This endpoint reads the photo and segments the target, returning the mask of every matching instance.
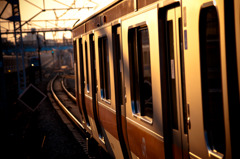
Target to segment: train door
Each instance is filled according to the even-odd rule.
[[[98,134],[100,143],[105,146],[107,138],[105,127],[106,121],[107,120],[103,117],[113,117],[111,106],[112,93],[111,88],[111,80],[110,75],[111,77],[110,68],[110,55],[109,57],[110,51],[109,44],[111,40],[109,36],[110,35],[105,32],[110,31],[109,27],[95,31],[94,32],[94,38],[95,46],[96,64],[97,68],[96,70],[97,84],[96,82],[97,88],[97,95],[96,99],[97,103],[97,111],[96,109],[97,114],[96,115],[99,121]],[[110,113],[111,115],[108,114]]]
[[[89,122],[87,111],[86,109],[85,94],[86,90],[85,92],[85,69],[86,65],[84,63],[84,57],[83,52],[84,54],[83,48],[86,48],[82,46],[84,45],[82,44],[85,44],[85,40],[84,42],[82,38],[80,38],[78,43],[79,45],[79,66],[80,70],[79,68],[80,76],[80,91],[81,89],[80,94],[81,94],[80,98],[82,109],[82,111],[84,115],[85,120],[85,124],[84,125],[87,130],[87,126],[88,127],[90,123]]]
[[[171,136],[172,144],[171,148],[173,158],[188,158],[188,141],[187,118],[187,113],[185,95],[185,90],[184,67],[184,56],[182,52],[182,43],[181,30],[182,30],[181,8],[177,7],[167,11],[167,21],[166,25],[167,35],[167,55],[168,88],[168,92],[169,96],[168,101],[169,116],[170,116],[171,133],[172,137]]]
[[[236,106],[236,101],[233,97],[235,96],[232,91],[233,90],[238,87],[238,81],[232,79],[232,74],[237,77],[236,66],[232,67],[234,62],[236,64],[235,52],[232,48],[231,43],[235,43],[234,40],[236,38],[229,36],[233,33],[235,35],[234,28],[228,29],[231,25],[231,19],[234,19],[234,16],[226,16],[231,12],[233,12],[233,9],[227,10],[230,1],[216,0],[195,0],[194,3],[189,0],[182,0],[183,23],[184,43],[185,69],[186,87],[186,95],[190,120],[190,126],[188,131],[189,145],[189,155],[193,158],[216,158],[220,159],[225,158],[232,158],[231,153],[231,146],[229,117],[229,111],[231,108]]]
[[[236,66],[237,64],[238,78],[238,91],[239,93],[238,94],[240,99],[240,9],[239,11],[240,5],[240,1],[236,0],[233,1],[235,2],[231,5],[234,5],[235,17],[235,27],[236,35],[235,33],[236,41],[236,56],[235,58],[237,59],[237,63]]]
[[[108,150],[113,150],[108,152],[117,158],[124,158],[121,150],[121,146],[119,141],[116,114],[116,107],[114,79],[114,56],[115,52],[113,52],[112,33],[112,25],[107,25],[95,31],[94,30],[95,46],[95,50],[96,66],[97,83],[98,87],[97,94],[97,103],[99,122],[101,123],[102,131],[99,131],[99,139],[104,146],[106,146]]]
[[[99,139],[103,140],[103,136],[101,127],[99,119],[99,114],[97,98],[97,90],[98,84],[97,86],[96,72],[96,68],[95,53],[95,49],[94,34],[90,34],[89,36],[90,52],[90,63],[91,81],[91,90],[92,104],[93,116],[94,118],[97,131],[96,134],[97,141]]]
[[[239,11],[240,5],[240,1],[238,0],[233,0],[235,1],[231,1],[231,3],[227,2],[224,3],[226,4],[230,4],[229,9],[226,10],[230,10],[234,11],[235,23],[235,29],[231,28],[228,29],[230,32],[232,36],[228,37],[232,40],[228,43],[231,44],[229,48],[233,48],[233,52],[234,54],[234,46],[236,46],[236,51],[235,55],[231,54],[232,60],[230,57],[229,60],[234,61],[233,59],[237,59],[235,63],[230,62],[231,65],[232,63],[232,67],[228,67],[231,69],[233,68],[234,70],[235,71],[231,72],[232,76],[231,81],[236,81],[233,83],[234,82],[229,82],[230,85],[231,83],[232,88],[229,92],[233,93],[230,95],[228,95],[234,97],[230,100],[232,101],[232,105],[237,105],[239,106],[234,106],[229,109],[230,122],[231,142],[232,154],[232,158],[237,158],[238,153],[238,149],[239,137],[238,133],[236,133],[238,129],[238,124],[236,124],[238,117],[237,113],[234,112],[239,112],[240,106],[239,108],[240,102],[240,9]],[[234,9],[230,8],[234,6]],[[236,39],[235,43],[234,44],[234,40]],[[237,81],[238,83],[238,88],[237,85]],[[235,38],[232,37],[236,36],[235,37]],[[239,75],[238,76],[238,77],[235,76]],[[237,103],[239,104],[234,104]]]
[[[79,109],[80,115],[79,119],[80,117],[80,121],[82,124],[82,118],[83,120],[82,115],[83,117],[82,113],[82,110],[80,104],[81,100],[80,99],[80,82],[79,67],[79,53],[77,47],[78,49],[77,45],[78,47],[78,41],[76,38],[73,42],[74,56],[74,65],[75,81],[75,95],[77,100],[76,101],[78,107]]]
[[[162,121],[162,107],[161,102],[160,81],[159,52],[158,29],[158,8],[152,8],[152,9],[125,20],[122,21],[123,62],[124,64],[124,83],[125,87],[124,91],[125,95],[126,115],[126,126],[128,143],[132,158],[165,158],[164,147]]]
[[[112,27],[112,28],[113,50],[114,54],[113,60],[114,66],[114,74],[115,90],[116,116],[118,135],[119,141],[120,143],[124,158],[129,158],[129,154],[126,143],[127,143],[126,134],[127,134],[126,129],[124,126],[126,121],[122,119],[125,119],[124,97],[124,80],[122,54],[122,45],[121,41],[122,37],[121,30],[121,26],[122,25],[118,24]]]

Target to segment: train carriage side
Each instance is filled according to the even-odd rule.
[[[124,71],[124,77],[126,93],[125,105],[126,113],[127,136],[132,158],[164,158],[164,146],[162,124],[162,118],[160,84],[159,55],[158,34],[158,13],[157,5],[145,11],[141,12],[130,18],[122,20],[123,53]]]
[[[237,129],[232,122],[237,118],[231,114],[239,109],[240,71],[239,35],[240,31],[239,10],[240,2],[233,0],[229,3],[219,0],[199,0],[195,1],[187,0],[177,0],[149,1],[139,0],[137,4],[132,1],[122,1],[111,6],[73,29],[73,34],[76,41],[77,49],[76,71],[78,83],[79,101],[83,122],[87,131],[113,156],[119,158],[232,158],[237,151],[232,150],[234,138],[233,132]],[[124,12],[118,12],[125,7]],[[232,9],[231,13],[226,12]],[[118,13],[112,15],[114,11]]]
[[[84,114],[86,123],[86,116],[89,118],[92,136],[114,156],[118,158],[120,157],[141,158],[165,158],[165,149],[163,134],[162,103],[161,98],[160,64],[158,32],[158,28],[159,4],[156,3],[145,7],[144,6],[136,12],[122,17],[121,20],[116,20],[93,30],[89,29],[87,33],[85,28],[95,28],[86,24],[94,24],[88,21],[83,24],[85,33],[76,35],[79,31],[81,26],[74,31],[76,38],[79,42],[80,53],[79,68],[81,85],[80,88],[80,96],[82,114]],[[176,155],[182,156],[182,145],[177,142],[182,139],[177,135],[177,139],[170,148],[170,153],[175,152]],[[94,95],[92,92],[94,74],[96,75],[96,90],[97,94],[95,107],[89,99],[93,99]],[[95,50],[95,62],[91,62],[92,57],[91,53],[91,37],[94,44]],[[174,26],[176,21],[175,8],[169,14],[174,22]],[[173,30],[175,36],[179,35],[178,27]],[[119,57],[116,57],[116,46],[119,45]],[[178,42],[179,38],[176,38],[174,43],[179,46]],[[175,48],[173,54],[177,54],[179,49]],[[95,64],[96,69],[94,70],[91,63]],[[164,5],[174,3],[175,1],[168,2]],[[181,15],[178,7],[178,16],[182,16]],[[166,15],[168,9],[164,9]],[[118,75],[122,75],[120,81]],[[119,44],[115,43],[119,39]],[[122,85],[117,88],[117,84]],[[123,154],[119,153],[122,149]],[[120,64],[114,64],[114,61]],[[166,7],[162,4],[162,8]],[[175,45],[171,43],[167,45]],[[181,134],[179,130],[177,134]],[[164,72],[170,73],[165,70]],[[96,74],[92,72],[96,71]],[[118,80],[118,83],[114,83]]]
[[[73,41],[74,57],[74,65],[75,81],[75,89],[76,103],[78,107],[80,114],[80,122],[83,123],[83,118],[82,109],[80,105],[80,99],[79,101],[80,95],[80,79],[79,68],[80,70],[79,63],[79,57],[78,48],[80,48],[76,45],[78,45],[78,41],[76,40]]]
[[[238,127],[237,120],[238,122],[238,117],[235,112],[239,112],[240,106],[240,13],[239,9],[240,5],[240,1],[236,0],[228,2],[230,8],[226,11],[230,11],[230,16],[233,18],[231,18],[229,23],[231,24],[229,28],[225,29],[229,31],[230,31],[230,37],[228,38],[228,42],[229,46],[228,49],[230,49],[231,54],[228,59],[228,64],[232,66],[228,68],[230,74],[227,76],[230,76],[228,84],[230,85],[229,94],[232,98],[230,99],[231,103],[231,105],[229,105],[230,123],[231,146],[232,152],[232,158],[237,158],[238,154],[238,148],[237,144],[240,142],[239,136],[237,133]],[[233,20],[235,23],[235,25],[232,22]]]
[[[234,12],[234,14],[235,20],[234,18],[235,24],[235,32],[236,44],[235,42],[236,48],[236,54],[235,58],[237,59],[237,63],[234,65],[237,65],[237,70],[238,78],[237,76],[238,82],[238,92],[240,92],[240,35],[239,37],[240,33],[240,12],[239,8],[240,6],[240,2],[236,0],[234,0],[234,10],[233,8]],[[238,93],[238,96],[240,96],[240,93]],[[235,73],[236,75],[236,72]]]
[[[239,44],[239,2],[235,1],[210,0],[198,1],[183,0],[182,3],[183,25],[184,43],[185,68],[186,88],[187,93],[186,98],[189,109],[188,119],[191,126],[189,128],[189,153],[191,158],[235,158],[237,154],[236,143],[238,138],[233,132],[237,130],[235,125],[236,117],[233,112],[237,112],[239,109]]]

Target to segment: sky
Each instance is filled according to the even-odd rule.
[[[19,0],[20,6],[20,12],[21,16],[22,24],[26,21],[34,17],[31,21],[23,26],[22,30],[34,28],[38,29],[43,28],[61,28],[59,27],[68,28],[72,28],[73,24],[79,19],[81,21],[85,19],[97,11],[110,3],[115,0]],[[64,36],[67,38],[71,38],[71,32],[61,32],[57,33],[46,33],[46,39],[54,39],[61,38]],[[6,32],[6,29],[13,30],[13,26],[12,23],[8,23],[1,19],[0,22],[1,32]],[[10,4],[2,16],[5,17],[11,16],[11,9]],[[14,39],[13,35],[2,35],[2,37],[5,37],[12,41]],[[1,1],[0,8],[0,13],[3,8],[4,2]],[[54,20],[59,18],[59,21],[50,21],[46,22],[43,20]],[[40,12],[44,9],[47,10],[44,12]],[[70,8],[77,8],[75,9],[68,9]],[[62,8],[64,10],[58,10]],[[67,19],[69,21],[63,21]],[[35,17],[33,16],[38,15]]]

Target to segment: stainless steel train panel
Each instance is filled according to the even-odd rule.
[[[158,30],[158,26],[156,22],[158,21],[158,9],[154,8],[145,12],[129,18],[122,21],[122,27],[123,49],[123,55],[124,71],[126,94],[126,108],[127,126],[129,145],[130,149],[132,153],[132,157],[146,158],[151,156],[159,158],[164,157],[163,135],[162,120],[161,94],[160,89],[160,81],[159,58],[159,51]],[[143,25],[148,27],[149,34],[150,48],[151,74],[152,90],[153,112],[153,117],[151,118],[146,117],[142,116],[138,113],[133,112],[131,102],[132,99],[131,94],[130,76],[129,43],[129,29],[142,26]]]
[[[191,127],[189,130],[189,149],[191,157],[197,156],[203,158],[231,158],[231,148],[229,130],[229,123],[228,100],[228,96],[226,64],[225,39],[225,33],[224,10],[224,2],[220,0],[198,0],[200,1],[183,0],[182,2],[184,27],[183,30],[186,35],[184,38],[184,44],[188,46],[184,48],[185,60],[186,88],[187,96],[187,103],[189,104],[189,108]],[[204,120],[207,121],[204,117],[203,99],[202,92],[202,82],[201,71],[202,67],[201,63],[200,44],[200,29],[202,24],[200,24],[201,11],[205,8],[210,8],[208,7],[212,7],[216,9],[218,18],[219,26],[220,54],[222,90],[222,99],[223,107],[224,128],[225,138],[225,152],[221,153],[209,146],[209,140],[206,133],[207,131],[204,125]]]

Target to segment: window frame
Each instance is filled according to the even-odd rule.
[[[85,39],[84,43],[85,49],[85,53],[84,51],[85,55],[85,60],[84,58],[85,62],[86,74],[86,87],[88,95],[90,92],[90,86],[89,83],[90,85],[89,78],[89,63],[88,59],[89,61],[88,54],[89,54],[88,51],[89,53],[88,48],[88,43],[87,39]]]
[[[215,155],[223,157],[225,154],[226,149],[226,145],[225,138],[226,138],[224,121],[224,104],[223,97],[224,99],[223,88],[223,80],[222,76],[223,72],[222,67],[221,47],[220,19],[218,11],[216,7],[210,3],[202,7],[200,11],[199,28],[200,63],[201,71],[201,80],[202,102],[203,117],[204,129],[204,135],[208,150],[211,155]],[[218,33],[217,40],[212,40],[210,35],[210,40],[208,39],[207,35],[207,13],[213,8],[216,12],[217,23],[218,29],[215,28]],[[210,48],[208,43],[214,43],[218,43],[218,52],[219,58],[216,59],[216,52],[213,60],[209,63],[210,56],[214,56],[208,54]],[[216,143],[216,136],[213,137],[213,132],[216,132],[216,130],[211,127],[214,122],[218,117],[217,123],[221,122],[223,124],[217,124],[224,127],[217,127],[218,133],[217,133],[223,143],[220,144],[220,140]],[[216,111],[216,106],[213,105],[217,103],[222,110],[218,109],[218,116],[214,115],[211,109]],[[206,71],[215,70],[219,70],[219,74],[215,71],[211,77],[209,77],[209,73]],[[215,75],[220,77],[219,81],[212,82],[211,80],[216,79]],[[214,99],[218,95],[222,96],[217,100]],[[214,68],[218,65],[218,69],[212,69],[214,64]],[[215,146],[216,145],[220,145],[224,147]],[[222,134],[219,133],[219,129],[220,130]],[[222,116],[222,119],[218,118]],[[221,152],[217,150],[221,149]],[[219,117],[219,113],[221,113],[220,115]],[[220,90],[217,89],[222,89]]]
[[[152,100],[151,109],[151,115],[146,114],[146,113],[145,109],[146,105],[144,101],[144,90],[143,86],[144,82],[144,73],[143,69],[144,69],[143,61],[144,57],[142,49],[142,42],[141,31],[144,30],[148,30],[149,60],[151,88],[151,96],[153,99],[152,91],[153,93],[152,84],[152,79],[151,60],[150,37],[149,28],[146,22],[143,22],[138,24],[128,27],[128,44],[129,56],[130,78],[130,87],[131,101],[131,105],[132,115],[136,117],[140,117],[140,119],[150,124],[154,123],[153,122],[154,111],[153,110],[153,102]],[[133,56],[137,56],[137,58],[135,57]]]
[[[100,80],[99,78],[100,84],[100,93],[101,99],[109,104],[111,104],[111,94],[112,96],[111,90],[111,86],[110,69],[110,57],[109,46],[108,42],[109,42],[108,36],[104,34],[105,35],[99,36],[98,37],[98,54],[99,66],[99,70]],[[107,63],[105,62],[108,61]],[[108,72],[107,74],[105,73]],[[104,45],[105,43],[105,47]]]

